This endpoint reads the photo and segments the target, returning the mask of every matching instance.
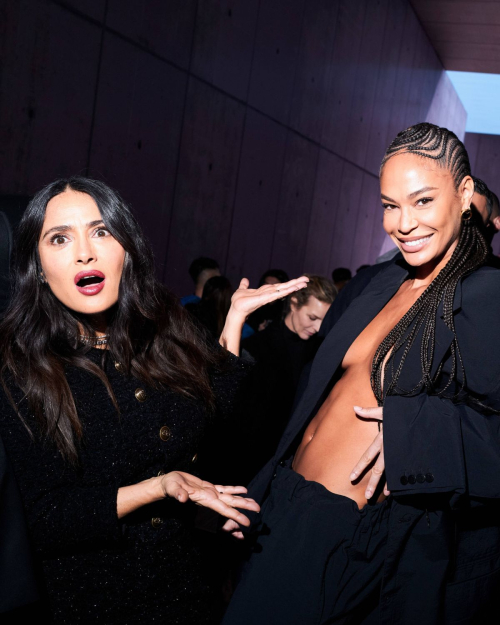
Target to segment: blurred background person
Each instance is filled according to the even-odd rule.
[[[263,330],[271,323],[278,323],[282,320],[284,311],[284,300],[278,300],[257,310],[248,318],[247,323],[255,332]],[[289,280],[288,274],[284,270],[278,269],[270,269],[261,276],[259,283],[259,287],[267,284],[272,285],[283,283]]]
[[[362,271],[372,266],[369,264],[364,264],[360,266],[359,266],[357,270],[356,269],[356,274],[360,273]]]
[[[289,418],[303,368],[314,358],[321,342],[317,334],[323,320],[337,293],[331,281],[324,277],[306,274],[310,278],[306,288],[290,296],[284,301],[285,313],[281,322],[271,324],[264,330],[243,341],[242,346],[256,363],[253,373],[248,379],[245,405],[240,407],[241,417],[238,426],[244,428],[240,433],[239,457],[234,462],[241,467],[240,479],[249,480],[253,475],[273,454]]]
[[[352,274],[350,269],[344,267],[340,267],[332,270],[332,280],[334,285],[338,292],[340,292],[352,278]]]
[[[213,277],[206,281],[203,290],[201,299],[196,303],[189,303],[184,307],[207,329],[215,339],[219,339],[225,324],[226,318],[231,305],[231,298],[234,291],[229,280],[226,277],[218,275]],[[254,334],[252,328],[245,322],[242,332],[242,340]]]
[[[206,257],[199,257],[192,261],[188,271],[194,284],[194,293],[181,298],[181,304],[184,306],[189,303],[197,303],[201,300],[205,284],[210,278],[221,275],[219,265],[216,260]]]

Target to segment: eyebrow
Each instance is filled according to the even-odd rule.
[[[55,226],[46,231],[41,239],[44,240],[46,236],[54,232],[62,233],[74,230],[74,227],[69,225],[58,225],[60,226]],[[99,225],[104,224],[103,220],[102,219],[89,222],[86,225],[87,228],[91,228]]]
[[[436,189],[438,188],[434,187],[427,186],[413,192],[408,195],[408,199],[411,199],[421,194],[422,193],[427,192],[433,190],[438,190]],[[391,202],[397,203],[393,199],[389,197],[382,194],[381,193],[381,198]]]

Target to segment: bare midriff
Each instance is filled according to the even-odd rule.
[[[353,483],[349,478],[352,470],[375,439],[379,430],[377,421],[364,420],[356,416],[353,406],[367,407],[378,407],[370,382],[372,363],[376,350],[382,341],[414,303],[422,291],[409,288],[409,283],[404,283],[396,294],[382,310],[358,336],[347,351],[341,365],[341,376],[307,428],[295,455],[292,468],[307,480],[319,482],[332,492],[351,498],[361,508],[367,503],[365,492],[370,475],[369,470]],[[375,492],[373,500],[381,501],[385,498],[381,488]]]

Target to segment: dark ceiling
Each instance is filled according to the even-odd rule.
[[[500,74],[500,0],[410,0],[446,70],[491,73]]]

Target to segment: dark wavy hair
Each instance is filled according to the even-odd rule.
[[[210,341],[194,323],[172,294],[155,279],[153,255],[132,212],[116,191],[102,182],[82,177],[72,177],[53,182],[37,193],[29,204],[21,220],[14,243],[12,262],[13,295],[0,325],[1,383],[13,404],[10,381],[22,391],[44,437],[53,441],[63,456],[74,465],[78,462],[78,448],[83,432],[71,391],[64,373],[65,367],[72,366],[91,372],[103,382],[117,410],[118,406],[105,372],[85,356],[91,347],[83,345],[78,340],[82,327],[86,335],[94,333],[86,316],[71,310],[55,297],[48,285],[40,280],[42,270],[38,253],[38,246],[48,202],[68,189],[88,194],[96,203],[106,228],[126,251],[117,304],[108,313],[109,350],[102,355],[121,363],[125,373],[154,388],[170,388],[183,395],[203,402],[210,410],[214,401],[209,375],[212,368],[222,366],[226,357],[224,352],[210,347]],[[14,403],[18,414],[30,431],[28,424]]]
[[[466,385],[465,372],[454,324],[453,311],[453,300],[458,281],[484,264],[488,257],[489,249],[475,217],[471,212],[470,219],[463,219],[458,243],[449,261],[413,305],[379,345],[372,362],[371,379],[372,388],[379,405],[383,405],[382,375],[386,356],[390,353],[386,367],[391,369],[386,394],[408,395],[423,387],[428,392],[433,391],[442,371],[442,362],[432,378],[431,373],[434,351],[437,311],[442,304],[444,321],[454,336],[451,346],[452,369],[448,382],[437,394],[443,395],[452,384],[457,383],[460,392]],[[457,191],[465,176],[472,176],[468,155],[463,144],[452,131],[427,123],[420,123],[400,132],[389,146],[382,161],[381,171],[388,160],[398,154],[409,153],[433,160],[439,168],[447,169],[451,174]],[[423,327],[422,341],[420,346],[421,368],[421,379],[413,389],[402,389],[398,387],[398,381],[407,356],[418,335]],[[401,347],[403,351],[398,367],[394,370],[394,357]]]

